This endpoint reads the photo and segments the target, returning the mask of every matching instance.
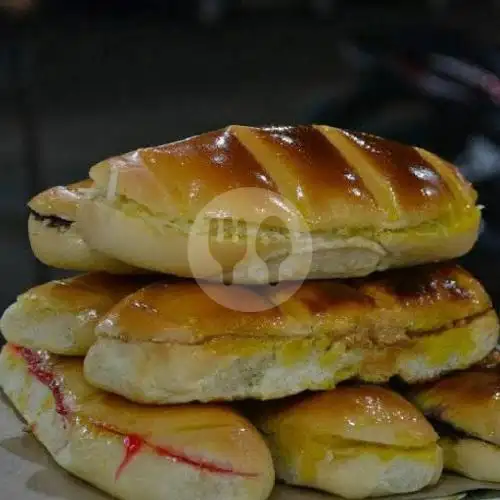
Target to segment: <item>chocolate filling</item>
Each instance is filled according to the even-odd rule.
[[[480,441],[492,445],[496,445],[491,441],[486,440],[479,436],[465,431],[457,427],[450,423],[438,420],[434,417],[428,417],[429,421],[433,426],[437,434],[442,438],[446,438],[452,441],[456,442],[463,439],[471,439],[476,441]]]
[[[448,438],[457,441],[460,439],[472,438],[473,439],[481,439],[476,436],[469,434],[462,430],[457,428],[451,424],[431,417],[429,420],[438,435],[443,438]]]
[[[31,215],[38,221],[44,223],[47,227],[52,228],[58,229],[62,231],[69,229],[74,222],[75,221],[71,221],[52,215],[42,215],[31,209],[30,210]]]

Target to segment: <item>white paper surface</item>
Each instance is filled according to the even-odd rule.
[[[72,476],[56,465],[44,448],[36,440],[32,435],[23,431],[23,424],[4,396],[0,392],[0,500],[110,500],[109,496]],[[438,486],[426,491],[411,495],[389,497],[393,500],[418,500],[451,497],[461,492],[488,488],[500,490],[500,484],[481,483],[454,476],[446,476]],[[339,500],[339,497],[308,490],[278,485],[270,500]],[[488,491],[474,496],[474,500],[500,498],[500,493]],[[460,495],[452,500],[460,500]]]

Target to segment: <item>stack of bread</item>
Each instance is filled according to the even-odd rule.
[[[33,253],[47,265],[85,273],[35,287],[23,294],[4,312],[0,325],[7,342],[0,356],[0,385],[36,437],[63,468],[122,500],[264,500],[270,496],[276,480],[293,485],[314,488],[351,499],[414,492],[439,482],[444,467],[474,478],[500,481],[500,374],[495,368],[499,322],[486,291],[471,275],[449,260],[469,252],[476,240],[481,217],[475,192],[451,164],[426,151],[375,137],[322,126],[264,127],[233,126],[159,147],[146,148],[101,162],[90,169],[89,179],[71,186],[51,188],[30,200],[29,232]],[[226,222],[245,221],[244,231]],[[258,251],[247,251],[250,243],[258,245]]]

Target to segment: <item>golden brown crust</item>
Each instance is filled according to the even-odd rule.
[[[412,339],[395,337],[392,344],[376,347],[370,339],[351,337],[333,339],[327,335],[300,337],[300,329],[295,336],[279,337],[270,335],[255,338],[223,336],[195,345],[182,344],[186,339],[178,335],[178,342],[137,341],[99,336],[87,355],[85,362],[85,374],[88,380],[96,386],[141,403],[169,404],[182,402],[245,399],[274,399],[309,390],[323,390],[333,388],[341,381],[356,377],[366,382],[382,383],[397,375],[409,383],[432,380],[447,372],[467,368],[485,357],[497,344],[499,331],[498,318],[493,310],[462,325],[444,329],[429,335],[421,335]]]
[[[293,436],[308,435],[310,439],[337,437],[352,441],[374,443],[407,448],[424,447],[437,442],[438,436],[422,414],[412,404],[396,393],[383,387],[366,385],[339,386],[335,390],[292,398],[288,401],[262,404],[255,408],[257,426],[266,434],[286,431],[293,441]]]
[[[41,309],[51,308],[56,312],[64,308],[65,311],[77,313],[87,311],[90,316],[97,317],[102,315],[123,298],[140,288],[149,284],[155,278],[151,276],[120,276],[103,273],[88,273],[64,279],[55,280],[34,287],[19,296],[18,300],[23,303],[24,311],[28,314]]]
[[[395,271],[358,280],[332,281],[306,281],[293,297],[278,306],[281,296],[290,284],[283,283],[271,288],[230,287],[214,284],[210,286],[225,300],[234,303],[235,310],[242,302],[270,306],[266,311],[250,314],[227,308],[214,301],[195,282],[184,282],[173,284],[158,283],[144,288],[117,304],[103,320],[98,328],[98,335],[120,338],[125,341],[138,342],[146,341],[197,344],[219,337],[238,338],[254,338],[326,336],[335,340],[350,339],[351,345],[379,347],[407,344],[412,338],[438,332],[442,329],[448,329],[478,315],[486,314],[491,308],[490,299],[478,281],[458,266],[443,264]]]
[[[301,396],[288,400],[269,403],[254,407],[256,425],[263,432],[273,457],[277,477],[287,483],[315,488],[348,498],[365,498],[417,491],[438,481],[442,471],[442,452],[437,443],[438,438],[431,426],[420,412],[402,397],[387,389],[375,386],[358,385],[338,387],[333,391]]]
[[[80,203],[86,198],[85,190],[91,188],[93,184],[92,179],[88,179],[65,186],[58,186],[52,187],[38,194],[28,202],[29,208],[41,216],[51,216],[60,218],[69,221],[74,221],[76,217],[76,213]]]
[[[89,273],[64,279],[51,281],[28,290],[23,296],[25,300],[33,301],[43,299],[57,302],[58,305],[64,303],[66,307],[78,310],[91,307],[96,314],[101,314],[125,296],[150,283],[154,276],[119,276],[102,273]]]
[[[280,336],[284,326],[277,309],[248,314],[228,308],[216,302],[205,293],[196,282],[181,282],[176,284],[157,283],[147,287],[128,297],[111,309],[98,326],[97,333],[102,336],[118,337],[124,341],[134,341],[173,342],[183,344],[196,344],[214,337],[224,336],[239,337],[237,336],[257,337]],[[249,288],[241,287],[233,287],[229,289],[223,285],[213,284],[225,298],[233,301],[236,308],[241,301],[272,307],[268,300]]]
[[[410,397],[426,415],[449,424],[457,429],[497,445],[500,444],[500,372],[496,370],[486,370],[475,369],[455,374],[435,382],[410,391]]]
[[[258,476],[262,473],[269,474],[269,453],[254,427],[244,418],[227,406],[203,405],[183,405],[167,407],[152,407],[137,405],[118,397],[94,388],[84,381],[82,359],[57,357],[45,351],[33,351],[8,344],[2,356],[7,356],[10,362],[25,363],[31,374],[46,381],[50,379],[58,412],[71,422],[87,428],[87,436],[108,434],[114,436],[137,437],[144,441],[147,446],[163,450],[166,458],[168,449],[172,456],[178,455],[193,463],[197,462],[211,465],[213,473],[217,474],[218,470],[233,470],[236,475]]]
[[[294,296],[280,304],[278,300],[288,284],[262,288],[211,284],[211,297],[216,290],[224,302],[216,302],[194,282],[172,284],[156,283],[127,297],[110,310],[96,328],[97,341],[89,351],[85,363],[85,375],[92,384],[139,402],[167,404],[182,402],[242,399],[246,398],[273,399],[308,390],[322,390],[332,388],[341,381],[356,377],[366,382],[381,383],[396,375],[411,383],[433,379],[449,371],[467,368],[485,357],[498,342],[499,321],[484,290],[477,281],[459,267],[447,264],[397,271],[356,280],[305,282]],[[260,312],[249,313],[236,310],[239,306],[251,304],[270,307]],[[235,309],[225,307],[232,302]]]
[[[421,150],[364,134],[348,132],[324,126],[276,127],[256,128],[237,125],[159,147],[139,149],[135,152],[102,162],[91,169],[90,176],[103,190],[107,188],[111,170],[117,171],[117,192],[157,214],[162,214],[175,219],[194,220],[213,198],[234,188],[245,187],[263,188],[269,191],[265,209],[269,215],[277,215],[286,221],[287,215],[280,202],[281,195],[296,206],[312,230],[372,228],[405,228],[436,220],[451,221],[474,209],[476,194],[469,184],[447,163]],[[258,206],[250,191],[247,196],[239,197],[238,206],[223,207],[224,216],[243,217],[250,223],[262,207]]]
[[[95,340],[94,329],[101,317],[115,304],[129,294],[150,283],[153,277],[123,277],[100,273],[90,273],[70,278],[56,280],[34,287],[21,295],[17,299],[3,314],[0,321],[0,326],[3,334],[8,341],[16,344],[38,349],[46,349],[52,352],[68,355],[85,355]]]
[[[106,160],[91,168],[90,175],[96,185],[94,193],[78,212],[78,224],[89,245],[132,265],[159,272],[219,282],[230,276],[235,284],[262,284],[277,281],[365,276],[376,271],[448,260],[466,254],[476,241],[481,217],[474,190],[450,164],[428,152],[365,134],[355,134],[325,126],[263,127],[231,126],[223,129],[162,146],[142,149]],[[218,240],[211,224],[218,219],[244,220],[248,229],[237,245],[230,237],[218,242],[218,256],[212,255],[211,242]],[[260,229],[267,240],[254,244],[253,235]]]

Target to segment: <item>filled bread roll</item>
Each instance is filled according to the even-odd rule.
[[[0,329],[7,341],[21,346],[47,350],[56,354],[84,356],[95,340],[95,328],[101,317],[124,297],[151,282],[149,278],[115,276],[102,273],[90,273],[70,278],[56,280],[37,286],[20,295],[15,302],[6,309],[0,320]]]
[[[262,283],[305,278],[331,278],[363,276],[374,271],[451,259],[469,251],[477,238],[480,216],[474,191],[453,166],[429,152],[365,134],[353,133],[324,126],[276,127],[261,128],[230,126],[224,129],[161,146],[142,149],[98,163],[89,172],[97,187],[91,200],[83,204],[78,216],[84,238],[91,246],[132,265],[161,272],[220,281],[228,278],[237,283]]]
[[[492,370],[482,370],[476,369],[452,375],[436,382],[410,391],[410,399],[436,424],[436,428],[441,436],[440,443],[444,451],[444,464],[446,469],[462,474],[473,479],[483,481],[500,482],[500,373],[497,368]]]
[[[29,201],[30,214],[28,221],[28,228],[30,243],[34,254],[42,263],[57,268],[80,271],[105,271],[115,273],[126,273],[132,271],[132,267],[89,247],[82,237],[75,223],[76,213],[79,205],[89,194],[93,184],[90,179],[66,186],[59,186],[48,189],[37,195]]]
[[[437,443],[438,437],[431,426],[417,409],[402,397],[392,391],[376,386],[361,385],[339,387],[332,391],[297,397],[288,400],[256,406],[254,422],[264,435],[273,456],[277,478],[289,484],[315,488],[348,498],[361,498],[414,492],[439,481],[442,470],[442,452]]]
[[[101,392],[86,384],[82,375],[82,362],[75,358],[59,358],[44,351],[36,351],[7,344],[0,355],[0,385],[26,421],[33,434],[46,448],[60,466],[117,498],[124,500],[266,500],[274,484],[274,472],[270,454],[262,438],[248,421],[229,408],[213,406],[146,407],[132,404],[118,397]]]
[[[129,296],[112,308],[96,328],[97,341],[90,349],[85,362],[85,375],[92,384],[138,402],[163,404],[195,401],[226,400],[247,398],[274,399],[307,390],[321,390],[334,387],[340,381],[355,377],[372,382],[382,382],[397,374],[408,382],[432,379],[447,371],[465,368],[485,357],[497,344],[499,326],[497,316],[485,291],[475,279],[459,267],[447,264],[393,271],[357,280],[306,281],[293,297],[282,303],[280,298],[290,284],[282,283],[277,286],[255,287],[211,285],[210,294],[223,300],[224,306],[212,299],[194,281],[171,284],[156,283]],[[265,305],[269,308],[252,314],[237,310],[242,304]]]

